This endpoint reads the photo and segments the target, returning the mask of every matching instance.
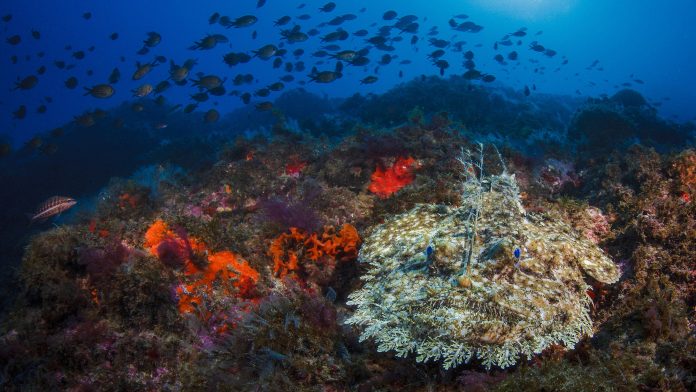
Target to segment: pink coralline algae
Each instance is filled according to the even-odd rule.
[[[601,210],[595,207],[588,207],[585,211],[586,215],[590,218],[590,224],[583,232],[586,238],[587,238],[594,243],[597,244],[611,232],[611,225],[607,216],[604,215]]]
[[[576,187],[580,185],[580,180],[576,172],[573,163],[561,161],[554,159],[548,159],[541,168],[538,173],[538,181],[542,186],[555,193],[561,190],[564,186],[569,185],[573,187]]]

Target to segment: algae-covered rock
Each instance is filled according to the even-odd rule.
[[[586,294],[585,274],[603,283],[613,283],[620,277],[616,266],[595,244],[574,232],[570,225],[542,213],[527,213],[522,206],[514,176],[507,173],[504,167],[500,175],[483,175],[483,147],[476,162],[471,153],[461,159],[466,175],[461,206],[420,205],[379,225],[365,241],[358,259],[368,265],[363,287],[351,295],[348,303],[358,307],[347,323],[364,326],[361,339],[375,338],[379,351],[394,350],[399,357],[417,353],[417,361],[440,360],[446,369],[467,362],[474,356],[480,358],[484,366],[507,367],[516,363],[521,353],[529,357],[555,343],[572,348],[583,335],[592,335],[592,325],[589,315],[590,298]]]

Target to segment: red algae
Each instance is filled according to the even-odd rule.
[[[379,197],[384,199],[389,197],[393,194],[411,183],[415,178],[413,171],[416,165],[416,160],[411,157],[403,158],[400,157],[390,166],[386,168],[379,166],[376,168],[371,177],[371,182],[368,189]]]

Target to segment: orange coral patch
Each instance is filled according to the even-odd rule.
[[[398,158],[392,166],[385,168],[378,166],[373,173],[371,177],[371,182],[368,188],[371,192],[375,193],[379,198],[387,198],[410,183],[414,180],[413,170],[416,164],[416,160],[411,157],[405,158]]]
[[[181,313],[188,313],[192,312],[203,303],[203,299],[211,297],[214,293],[214,289],[219,289],[225,295],[235,294],[241,297],[247,297],[251,295],[254,287],[259,279],[259,273],[249,265],[247,261],[230,251],[208,253],[207,258],[208,264],[204,267],[200,267],[193,263],[193,253],[202,253],[207,252],[207,246],[202,242],[192,237],[183,238],[168,228],[167,224],[161,220],[156,220],[146,232],[144,246],[156,257],[161,258],[160,251],[162,244],[173,247],[185,257],[184,275],[187,279],[187,283],[179,285],[176,290],[179,298],[178,306]]]
[[[273,240],[269,249],[269,255],[273,257],[274,263],[274,274],[281,278],[290,273],[298,271],[302,266],[297,255],[301,253],[314,262],[320,262],[325,256],[334,259],[340,255],[342,260],[357,257],[358,247],[361,241],[357,231],[351,224],[344,224],[337,234],[332,226],[325,227],[324,231],[320,236],[316,233],[309,234],[297,228],[290,228],[290,233],[283,233]]]

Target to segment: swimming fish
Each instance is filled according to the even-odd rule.
[[[46,200],[39,205],[35,213],[28,215],[32,222],[39,220],[44,220],[50,217],[58,215],[74,206],[77,202],[75,199],[63,196],[55,196]]]
[[[108,98],[112,96],[115,92],[114,88],[108,84],[98,84],[90,88],[85,87],[86,93],[83,95],[90,95],[96,98]]]

